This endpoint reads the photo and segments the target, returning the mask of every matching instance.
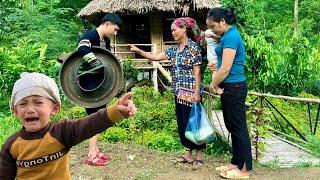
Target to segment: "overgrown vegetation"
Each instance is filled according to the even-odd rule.
[[[317,22],[320,18],[319,10],[320,2],[315,0],[305,1],[299,1],[299,32],[297,36],[293,36],[293,9],[294,1],[288,0],[277,0],[273,1],[265,0],[260,1],[244,0],[235,0],[231,1],[223,0],[227,7],[235,7],[239,18],[239,26],[246,44],[247,54],[247,77],[250,85],[250,89],[260,92],[269,92],[273,94],[277,94],[295,96],[299,95],[303,91],[319,96],[320,89],[319,88],[320,75],[319,71],[320,67],[320,54],[319,50],[320,38],[320,26]]]
[[[0,22],[1,26],[0,31],[0,85],[1,89],[0,96],[0,107],[4,114],[8,114],[8,99],[10,96],[14,81],[18,78],[20,73],[25,71],[30,72],[36,71],[44,73],[52,77],[56,78],[59,72],[59,65],[56,60],[57,57],[65,52],[69,52],[74,50],[80,34],[83,29],[80,19],[75,18],[76,10],[64,6],[62,1],[58,0],[41,1],[39,0],[2,0],[0,7]]]

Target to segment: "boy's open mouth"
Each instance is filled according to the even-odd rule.
[[[31,122],[38,121],[40,119],[37,117],[28,117],[30,118],[26,118],[26,122]]]

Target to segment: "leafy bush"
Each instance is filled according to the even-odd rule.
[[[58,65],[56,61],[44,61],[47,48],[47,44],[36,43],[32,43],[29,41],[21,40],[18,46],[12,48],[0,47],[0,68],[1,66],[0,73],[0,86],[2,90],[0,94],[0,99],[5,101],[0,104],[2,108],[8,111],[9,105],[8,101],[15,81],[19,78],[20,73],[25,72],[39,72],[47,74],[48,76],[55,77],[57,73],[57,67]]]
[[[320,157],[320,151],[319,146],[320,148],[320,142],[319,137],[314,136],[310,135],[307,138],[308,142],[305,146],[310,150],[311,150],[312,153],[317,156]]]
[[[109,142],[113,142],[114,143],[119,141],[126,142],[129,138],[127,131],[125,129],[118,127],[110,127],[112,128],[108,128],[107,130],[100,134],[99,138],[103,141]]]
[[[226,142],[219,136],[217,136],[217,138],[213,141],[212,141],[207,144],[207,148],[205,149],[205,153],[209,155],[218,155],[216,156],[223,155],[227,155],[227,156],[231,154],[231,149],[230,145]]]
[[[165,152],[171,151],[175,151],[182,148],[181,147],[179,140],[178,141],[177,137],[175,138],[167,132],[159,132],[161,133],[157,133],[153,138],[146,142],[146,145],[151,148]]]
[[[310,87],[311,87],[309,91],[311,93],[319,97],[320,97],[320,79],[316,79],[318,80],[311,80],[310,83]]]
[[[46,58],[51,59],[56,59],[57,56],[65,52],[69,52],[74,50],[82,30],[80,21],[76,17],[76,12],[72,9],[63,7],[65,6],[58,7],[60,0],[50,0],[48,1],[34,1],[20,5],[13,6],[4,6],[0,11],[0,24],[3,24],[0,28],[0,46],[13,47],[19,44],[20,39],[25,39],[33,43],[43,43],[48,45],[47,50]]]
[[[85,108],[75,105],[68,100],[64,98],[64,96],[61,98],[62,102],[62,107],[61,111],[57,114],[51,117],[52,122],[53,121],[57,121],[65,119],[75,119],[83,117],[87,115],[85,111]]]
[[[269,145],[262,141],[263,140],[271,137],[271,135],[269,131],[270,127],[271,117],[270,119],[271,112],[269,108],[255,107],[254,108],[253,106],[248,109],[246,113],[247,119],[247,124],[249,135],[251,139],[252,144],[258,149],[258,156],[262,156],[264,151],[265,153],[265,145]]]
[[[125,59],[124,61],[123,59],[123,66],[124,76],[126,80],[131,79],[129,78],[137,79],[139,73],[139,69],[138,71],[134,66],[134,65],[133,61],[129,59]]]
[[[164,152],[175,151],[180,150],[183,148],[182,147],[178,138],[173,136],[169,133],[161,130],[155,131],[147,129],[144,131],[140,133],[134,140],[135,143],[146,145],[147,147],[158,150]]]
[[[104,141],[109,141],[113,142],[122,141],[126,142],[128,140],[136,142],[136,143],[145,144],[149,147],[163,151],[165,151],[177,149],[177,144],[179,144],[177,129],[177,125],[175,115],[173,99],[173,96],[171,92],[165,92],[161,95],[159,92],[155,92],[153,88],[147,87],[141,87],[133,89],[133,100],[137,108],[137,112],[135,116],[125,120],[119,123],[113,128],[109,128],[108,130],[101,134],[100,138]],[[116,101],[114,99],[108,104],[112,104]]]
[[[173,96],[171,92],[164,92],[162,96],[159,92],[154,92],[153,88],[147,87],[143,87],[141,88],[137,88],[133,90],[134,94],[133,99],[137,108],[137,113],[132,119],[126,120],[120,123],[119,126],[124,128],[128,128],[133,131],[139,131],[142,129],[152,129],[150,130],[164,129],[170,132],[177,132],[177,128],[175,116],[175,109],[173,101]]]
[[[9,136],[10,136],[17,132],[21,129],[21,126],[19,120],[13,116],[7,116],[1,113],[0,114],[0,144],[3,144]]]

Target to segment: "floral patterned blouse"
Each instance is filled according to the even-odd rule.
[[[172,85],[173,91],[175,95],[178,95],[178,91],[180,87],[191,89],[195,90],[195,79],[193,70],[193,66],[196,65],[200,65],[202,62],[201,49],[199,45],[195,42],[190,39],[189,38],[184,49],[180,52],[177,44],[170,47],[165,51],[167,58],[170,62],[172,65],[171,73],[172,77]],[[202,83],[199,84],[201,84],[201,88],[199,89],[202,89]]]

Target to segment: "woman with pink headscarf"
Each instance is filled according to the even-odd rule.
[[[202,62],[201,49],[198,43],[200,42],[200,30],[195,20],[189,17],[176,18],[171,25],[172,36],[178,44],[169,47],[165,51],[158,54],[153,54],[142,50],[133,45],[129,45],[130,50],[144,57],[154,61],[169,60],[172,65],[171,71],[173,92],[175,97],[176,115],[180,139],[182,144],[186,149],[185,154],[178,159],[178,162],[183,163],[192,163],[195,165],[203,165],[203,151],[206,147],[207,144],[197,145],[185,138],[185,132],[191,109],[192,102],[200,102],[201,100],[202,87],[201,74],[201,64]],[[180,96],[181,93],[185,93],[190,96],[187,98]],[[194,149],[196,153],[194,158],[192,155]]]

